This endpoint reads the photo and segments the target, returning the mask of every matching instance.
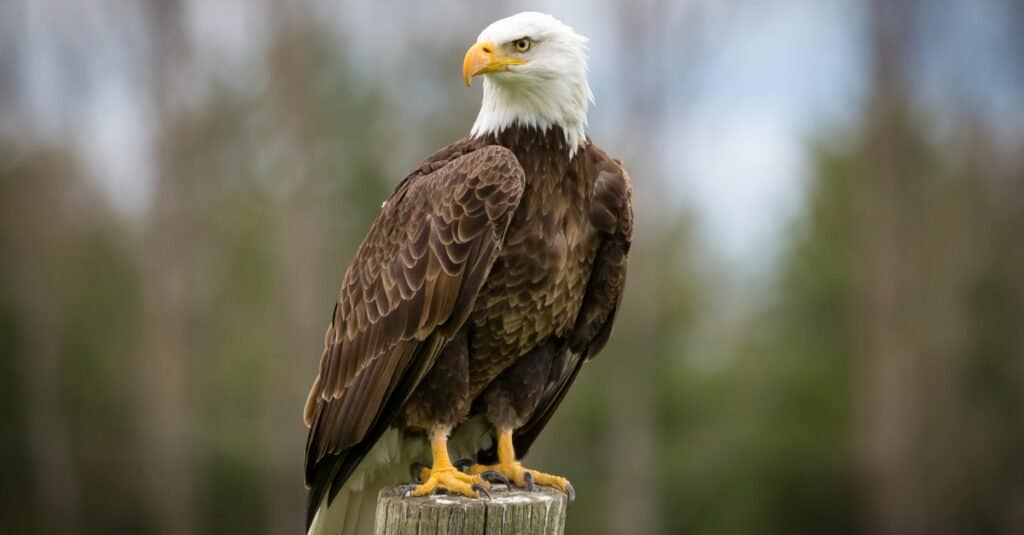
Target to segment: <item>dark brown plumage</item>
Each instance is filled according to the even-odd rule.
[[[515,127],[495,136],[461,140],[437,152],[400,183],[376,220],[347,271],[326,337],[320,372],[308,397],[304,418],[310,427],[306,455],[306,481],[310,488],[309,521],[325,495],[333,498],[386,428],[395,427],[409,434],[422,434],[438,424],[454,426],[476,413],[498,428],[514,428],[515,450],[524,455],[565,395],[583,362],[597,354],[607,339],[623,289],[632,223],[629,179],[622,166],[587,141],[571,160],[560,128],[543,131]],[[494,459],[494,449],[478,452],[482,461]]]
[[[309,431],[306,452],[306,484],[311,487],[309,520],[325,493],[336,493],[403,404],[442,351],[466,321],[496,257],[524,187],[521,166],[507,149],[460,142],[443,149],[402,181],[377,218],[348,269],[326,335],[320,371],[308,396],[304,415]]]

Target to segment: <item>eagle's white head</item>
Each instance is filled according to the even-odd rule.
[[[481,32],[476,42],[467,52],[464,60],[463,73],[467,86],[475,75],[484,75],[482,106],[470,133],[475,137],[499,132],[514,124],[546,130],[554,125],[562,128],[572,156],[586,137],[588,105],[594,100],[587,79],[587,60],[586,51],[588,39],[552,16],[536,12],[523,12],[494,22]]]

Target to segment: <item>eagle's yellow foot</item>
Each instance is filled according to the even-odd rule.
[[[452,465],[447,449],[447,443],[448,427],[438,426],[434,431],[431,440],[431,446],[433,458],[433,468],[422,468],[419,475],[423,483],[412,487],[406,495],[415,497],[428,495],[439,490],[474,498],[479,497],[481,492],[488,496],[489,483],[480,476],[467,474],[458,470]]]
[[[523,467],[521,463],[515,460],[511,431],[500,431],[499,435],[498,454],[498,464],[484,465],[477,464],[470,467],[466,473],[486,478],[489,472],[499,474],[518,487],[533,491],[535,485],[545,486],[555,488],[566,494],[571,502],[575,500],[575,491],[570,482],[565,478]]]
[[[532,491],[537,485],[555,488],[568,495],[571,502],[575,499],[575,492],[573,486],[566,478],[523,467],[517,460],[509,463],[489,465],[474,465],[468,470],[469,474],[481,476],[489,472],[494,472],[503,476],[513,485]]]
[[[450,465],[435,470],[423,469],[424,482],[411,490],[408,495],[415,497],[428,495],[439,490],[444,490],[450,493],[474,498],[479,497],[481,492],[488,496],[487,490],[491,485],[479,475],[472,475],[461,472]]]

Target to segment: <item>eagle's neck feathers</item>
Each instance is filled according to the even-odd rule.
[[[587,108],[593,97],[584,72],[582,76],[563,79],[548,79],[542,84],[520,81],[509,81],[497,82],[488,78],[484,80],[482,106],[471,131],[472,137],[480,137],[492,134],[497,135],[516,125],[546,132],[553,127],[561,127],[571,159],[586,140]]]

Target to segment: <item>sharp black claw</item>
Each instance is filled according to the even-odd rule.
[[[567,482],[566,485],[566,492],[568,496],[568,502],[573,503],[576,497],[576,493],[571,483]]]
[[[469,468],[475,464],[473,460],[468,458],[464,459],[461,459],[454,462],[453,464],[455,468],[462,472],[467,472]]]
[[[492,470],[480,474],[483,479],[493,484],[503,484],[507,487],[512,486],[509,480],[503,473],[496,471]]]
[[[422,482],[421,475],[422,471],[429,468],[428,466],[419,462],[415,462],[410,465],[410,470],[413,480],[416,481]]]
[[[492,499],[490,492],[486,488],[479,484],[473,484],[471,487],[472,489],[477,491],[483,496],[485,496],[488,500]]]
[[[402,485],[398,488],[401,490],[403,498],[408,498],[411,496],[411,492],[418,486],[410,483],[406,485]]]
[[[534,478],[533,474],[527,471],[524,475],[524,479],[526,486],[526,490],[531,492],[535,490]]]

